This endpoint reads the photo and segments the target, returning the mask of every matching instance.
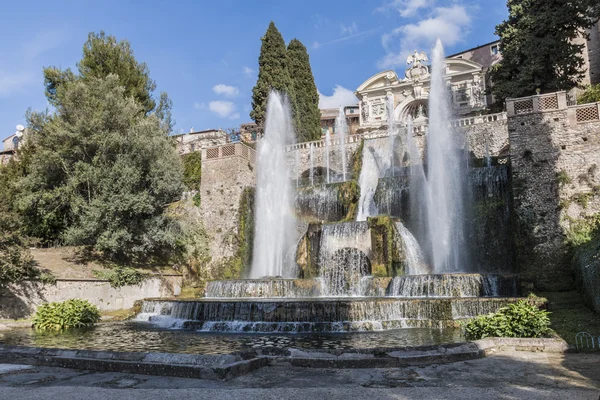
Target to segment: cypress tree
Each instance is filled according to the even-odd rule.
[[[288,70],[288,58],[285,43],[283,38],[273,22],[271,22],[266,32],[265,36],[261,38],[262,44],[259,59],[259,64],[258,79],[256,84],[253,89],[252,100],[252,110],[249,115],[261,129],[264,124],[268,96],[271,90],[277,90],[288,95],[287,96],[294,111],[295,99],[293,89],[293,83]]]
[[[315,84],[306,47],[298,39],[293,39],[289,44],[287,49],[289,64],[288,70],[293,81],[293,85],[296,103],[296,110],[295,119],[296,125],[295,129],[298,142],[317,140],[321,137],[320,118],[320,111],[318,107],[319,97],[316,85]]]
[[[598,19],[600,12],[597,0],[582,0],[566,2],[562,0],[507,0],[509,17],[496,27],[496,34],[500,36],[503,59],[492,72],[493,92],[498,102],[508,97],[520,97],[534,94],[538,88],[543,92],[567,90],[577,86],[583,76],[584,61],[581,54],[586,45],[574,41],[581,36],[585,29],[591,27]]]

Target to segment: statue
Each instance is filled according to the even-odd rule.
[[[413,54],[409,55],[407,59],[407,63],[410,67],[406,70],[405,75],[407,79],[412,80],[417,80],[420,78],[425,77],[429,75],[429,68],[422,63],[428,61],[428,58],[425,52],[418,53],[416,50]]]
[[[363,122],[367,122],[369,118],[369,106],[367,102],[368,101],[363,100],[362,102],[361,100],[361,108],[362,118]]]

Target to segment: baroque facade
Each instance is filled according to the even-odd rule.
[[[428,103],[431,81],[430,67],[427,63],[429,57],[423,52],[419,53],[415,51],[407,60],[408,67],[403,78],[399,78],[395,71],[391,70],[381,72],[368,79],[357,88],[355,94],[359,100],[360,126],[366,128],[376,128],[387,123],[388,117],[388,102],[393,101],[394,120],[405,123],[410,115],[417,125],[427,123]],[[454,114],[458,117],[481,114],[489,104],[486,96],[488,67],[471,60],[456,57],[446,59],[446,82],[452,93],[452,103]]]

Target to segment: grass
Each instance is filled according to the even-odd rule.
[[[588,332],[596,337],[600,336],[600,314],[595,313],[583,303],[583,299],[578,292],[573,291],[571,292],[550,292],[538,293],[538,295],[548,298],[548,309],[550,312],[551,328],[564,340],[570,345],[575,346],[575,337],[578,332]]]

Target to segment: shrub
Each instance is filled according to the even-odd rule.
[[[578,104],[582,104],[598,102],[600,101],[600,84],[598,84],[594,86],[587,86],[585,90],[579,97],[577,100]]]
[[[93,273],[97,278],[108,280],[112,288],[118,288],[129,285],[138,285],[150,277],[150,274],[141,272],[133,268],[127,267],[115,267],[108,271],[102,271],[94,270]]]
[[[476,340],[488,337],[507,337],[528,338],[541,337],[547,334],[549,330],[550,319],[547,311],[540,310],[537,306],[530,304],[527,301],[521,300],[516,303],[500,308],[498,312],[475,318],[469,321],[465,325],[465,335],[468,340]]]
[[[96,306],[92,305],[87,300],[73,299],[62,302],[55,302],[42,304],[38,309],[34,316],[32,324],[34,328],[41,330],[53,330],[57,331],[72,328],[88,327],[99,321],[100,317],[100,313]]]

